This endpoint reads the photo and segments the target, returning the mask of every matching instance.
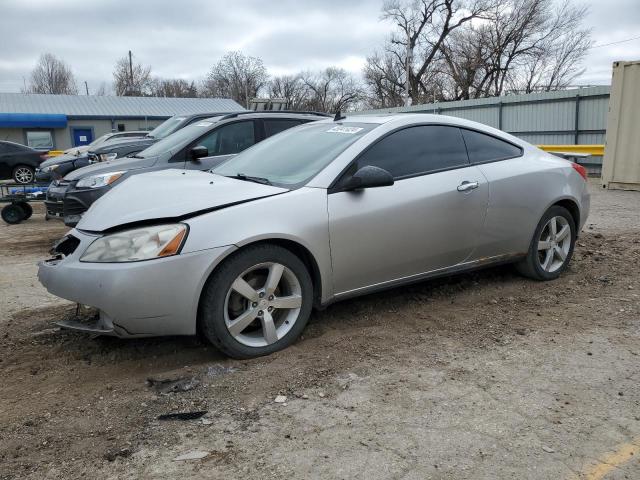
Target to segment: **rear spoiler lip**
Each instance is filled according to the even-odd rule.
[[[592,155],[588,153],[565,152],[561,151],[545,151],[548,153],[561,158],[568,159],[583,159],[591,157]]]

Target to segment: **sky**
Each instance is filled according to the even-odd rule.
[[[384,43],[392,27],[379,19],[382,0],[57,0],[0,0],[0,92],[19,92],[41,53],[50,52],[69,63],[83,93],[85,80],[91,94],[104,82],[111,84],[113,67],[117,59],[132,51],[136,60],[151,67],[155,76],[200,81],[226,51],[239,50],[246,54],[262,58],[271,76],[337,66],[359,74],[367,56]],[[610,85],[611,63],[617,60],[640,60],[640,0],[589,0],[590,11],[584,25],[591,28],[594,45],[584,63],[585,71],[576,83],[583,85]],[[609,45],[634,37],[632,41]]]

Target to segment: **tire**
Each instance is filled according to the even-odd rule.
[[[32,207],[29,203],[25,202],[19,202],[18,204],[23,210],[25,214],[23,220],[27,220],[28,219],[32,216],[33,212],[33,208]]]
[[[25,217],[25,212],[19,204],[9,204],[4,207],[0,213],[3,220],[8,224],[17,224],[21,222]]]
[[[288,347],[299,337],[307,323],[312,309],[313,297],[313,284],[307,268],[299,258],[287,249],[274,245],[255,245],[239,251],[223,262],[212,274],[204,287],[200,302],[198,323],[200,331],[211,343],[228,356],[239,360],[267,355]],[[277,278],[277,282],[268,282],[271,277]],[[244,295],[237,292],[242,290]]]
[[[29,184],[34,182],[35,176],[35,171],[32,167],[24,165],[20,165],[14,168],[12,176],[14,181],[19,184]]]
[[[577,234],[575,222],[568,210],[560,206],[553,206],[543,215],[537,226],[526,257],[515,265],[517,269],[522,275],[537,280],[546,281],[558,278],[567,268],[573,253]]]

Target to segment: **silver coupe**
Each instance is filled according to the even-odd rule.
[[[95,333],[125,337],[202,334],[230,357],[245,358],[268,354],[289,346],[301,334],[313,308],[382,289],[511,261],[521,273],[535,280],[554,280],[568,267],[576,237],[588,216],[590,200],[584,167],[553,156],[511,135],[478,123],[440,115],[410,114],[382,116],[341,116],[293,128],[257,144],[209,172],[170,170],[133,176],[92,205],[79,224],[54,246],[52,258],[39,264],[39,280],[52,294],[92,307],[97,313],[89,320],[69,320],[63,326]]]

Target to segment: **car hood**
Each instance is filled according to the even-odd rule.
[[[67,174],[64,178],[67,181],[73,181],[90,176],[119,171],[125,171],[149,167],[153,166],[156,162],[158,157],[141,158],[127,157],[123,157],[109,161],[97,163],[83,167]]]
[[[83,155],[77,156],[69,154],[57,155],[59,156],[52,157],[46,160],[40,164],[39,168],[42,169],[52,165],[70,162],[74,161],[79,158],[83,157]]]
[[[176,219],[278,194],[287,192],[287,189],[224,177],[206,172],[171,169],[137,175],[131,177],[115,187],[108,193],[95,202],[83,216],[77,226],[79,230],[94,231],[99,232],[115,227],[143,221],[166,219]]]
[[[87,152],[91,146],[87,145],[82,145],[84,146],[78,146],[67,149],[62,152],[66,155],[70,155],[77,156]]]
[[[116,139],[106,141],[106,142],[90,150],[90,152],[97,153],[106,153],[114,149],[132,146],[136,146],[141,145],[147,147],[158,141],[157,139],[150,137],[136,137],[132,138]]]

